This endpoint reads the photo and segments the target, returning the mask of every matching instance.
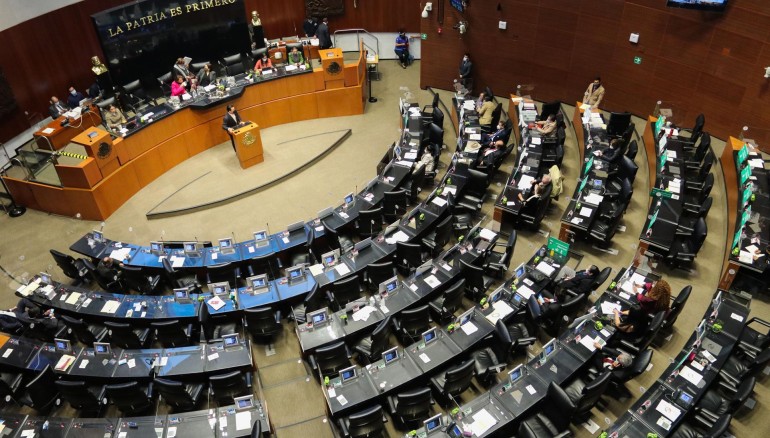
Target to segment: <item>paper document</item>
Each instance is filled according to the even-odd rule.
[[[317,264],[313,265],[308,268],[310,272],[313,276],[316,276],[321,274],[324,272],[324,268],[323,264]]]
[[[81,295],[80,293],[76,292],[72,292],[65,302],[66,304],[75,305],[79,299]]]
[[[413,160],[417,159],[417,152],[408,152],[404,154],[404,158],[407,160]]]
[[[590,194],[583,198],[584,202],[595,205],[599,205],[603,200],[603,196],[596,194]]]
[[[579,213],[581,216],[586,217],[590,217],[593,212],[593,209],[586,207],[582,207]]]
[[[518,293],[526,300],[528,300],[530,296],[531,296],[535,293],[531,289],[526,286],[522,286],[518,288],[517,293]]]
[[[601,302],[601,309],[603,314],[611,315],[615,309],[619,311],[621,310],[621,308],[620,304],[613,303],[604,301],[606,302]]]
[[[355,321],[366,321],[370,315],[372,313],[377,310],[374,307],[366,305],[357,311],[352,314],[352,319]]]
[[[176,268],[181,267],[183,266],[185,259],[185,257],[171,256],[170,261],[172,265],[172,267]]]
[[[676,420],[681,414],[681,410],[665,400],[660,400],[659,404],[656,406],[656,410],[672,421],[676,421]]]
[[[407,234],[400,230],[391,235],[391,237],[385,239],[386,243],[390,244],[394,244],[398,242],[404,242],[408,241],[409,237]]]
[[[679,374],[681,376],[691,383],[696,386],[703,380],[703,376],[688,366],[683,366]]]
[[[110,259],[111,258],[115,260],[124,260],[127,258],[130,253],[130,248],[120,248],[122,249],[118,249],[111,251],[110,255]]]
[[[586,111],[584,110],[588,110],[592,107],[589,105],[584,103],[580,105],[580,109]]]
[[[106,302],[102,308],[101,311],[103,313],[113,314],[117,311],[120,306],[120,301],[115,300],[111,300],[107,302]]]
[[[592,352],[595,351],[596,347],[594,345],[595,339],[588,336],[582,336],[579,342],[582,345]]]
[[[225,302],[221,299],[219,297],[215,296],[207,301],[207,304],[213,308],[214,310],[218,310],[225,306]]]
[[[442,207],[447,204],[447,201],[444,199],[438,196],[437,196],[433,198],[431,202],[436,205],[440,207]]]
[[[739,254],[739,261],[742,263],[748,264],[752,264],[753,262],[753,254],[747,251],[741,250]]]
[[[541,272],[546,275],[550,276],[555,270],[555,268],[549,264],[543,261],[539,262],[535,269]]]
[[[522,175],[517,185],[518,189],[524,190],[530,188],[531,184],[531,183],[535,178],[529,175]]]
[[[485,240],[490,241],[491,241],[496,238],[497,234],[495,232],[485,228],[482,228],[479,234],[480,237]]]
[[[472,433],[476,436],[481,436],[488,430],[498,422],[486,409],[482,409],[482,410],[472,415],[473,420],[472,429]]]
[[[539,145],[542,143],[542,139],[539,137],[533,137],[531,141],[531,144],[534,145]]]
[[[440,285],[441,283],[437,278],[435,275],[430,275],[424,279],[425,283],[426,283],[433,288],[434,288]]]
[[[462,331],[467,335],[470,335],[474,333],[479,329],[476,325],[469,321],[462,325],[461,326]]]
[[[50,134],[54,132],[54,129],[52,128],[46,128],[41,131],[44,134]]]
[[[345,263],[339,263],[339,264],[335,266],[335,269],[339,275],[343,276],[351,272],[350,271],[350,270]]]
[[[242,430],[251,429],[252,425],[251,416],[251,411],[243,411],[236,413],[235,418],[236,426],[236,430]]]
[[[578,224],[582,223],[583,219],[579,217],[573,217],[570,222],[574,224]]]
[[[492,304],[494,311],[485,317],[490,323],[495,324],[500,319],[505,317],[514,311],[505,301],[498,301]]]

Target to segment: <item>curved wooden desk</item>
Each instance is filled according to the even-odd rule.
[[[229,140],[227,134],[221,127],[221,120],[225,113],[225,101],[209,109],[185,108],[154,122],[128,137],[115,139],[113,143],[121,165],[91,188],[60,187],[7,177],[3,177],[16,203],[26,207],[67,216],[74,216],[79,213],[84,220],[105,220],[136,193],[167,171],[183,161],[213,146]],[[226,103],[236,105],[243,119],[255,121],[262,129],[281,124],[318,118],[363,114],[366,99],[364,50],[362,49],[356,62],[345,65],[338,81],[329,81],[321,67],[308,74],[295,75],[246,87],[241,96]]]

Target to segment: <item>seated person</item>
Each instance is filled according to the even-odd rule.
[[[597,151],[595,155],[605,161],[611,164],[615,164],[622,158],[621,147],[620,139],[615,138],[611,141],[608,148],[600,151]]]
[[[84,95],[76,90],[73,86],[69,86],[69,95],[67,101],[69,108],[75,108],[79,106],[81,101],[85,99]]]
[[[478,111],[479,119],[479,123],[481,126],[485,126],[489,127],[492,123],[493,115],[496,106],[492,99],[492,96],[484,96],[484,102],[481,107]]]
[[[183,58],[178,58],[175,63],[172,70],[173,75],[177,76],[181,75],[186,80],[194,78],[194,75],[190,71],[187,64]]]
[[[118,131],[122,125],[126,123],[126,120],[122,112],[113,104],[111,104],[108,111],[104,116],[106,125],[110,130],[114,131]]]
[[[112,258],[107,256],[101,260],[96,267],[96,274],[106,282],[104,283],[112,283],[117,281],[119,273]]]
[[[557,123],[555,114],[550,114],[545,121],[540,121],[536,122],[536,130],[544,137],[555,137],[556,133]]]
[[[50,102],[49,113],[53,119],[60,117],[64,113],[68,111],[67,105],[61,102],[56,96],[52,96]]]
[[[217,76],[215,72],[211,63],[206,63],[199,71],[196,77],[198,85],[204,87],[215,83]]]
[[[171,97],[175,96],[180,97],[187,92],[186,87],[187,84],[182,75],[177,75],[176,81],[172,82],[171,89]]]
[[[638,306],[634,306],[626,310],[620,311],[613,309],[614,316],[611,322],[618,330],[618,341],[624,339],[632,342],[644,335],[649,326],[650,320],[647,313]]]
[[[483,150],[483,152],[478,155],[478,161],[477,165],[483,167],[492,167],[497,161],[505,152],[505,148],[503,143],[500,139],[500,141],[496,141],[493,145]]]
[[[305,64],[305,61],[302,53],[299,51],[297,46],[294,46],[287,56],[288,62],[291,65],[298,67]]]
[[[601,352],[593,356],[594,365],[598,370],[604,369],[613,370],[630,366],[633,361],[632,356],[624,352],[619,352],[609,347],[604,346],[598,342],[594,342],[594,347]]]
[[[272,61],[270,59],[267,53],[263,53],[262,58],[261,58],[257,61],[255,65],[254,70],[260,72],[260,73],[265,69],[272,69],[273,67]]]
[[[551,179],[550,175],[546,174],[542,176],[541,180],[534,179],[531,183],[532,186],[528,189],[518,194],[519,201],[524,202],[531,200],[537,197],[538,199],[545,190],[550,183],[551,185]]]
[[[579,294],[591,292],[589,291],[595,279],[601,270],[595,265],[591,265],[587,269],[576,272],[572,275],[568,275],[566,276],[556,284],[556,288],[557,296],[562,295],[569,289]]]
[[[395,53],[397,54],[400,64],[405,70],[409,61],[409,41],[405,34],[405,33],[402,29],[396,37],[395,46]]]
[[[496,131],[490,134],[482,134],[482,140],[481,142],[483,146],[491,147],[495,145],[496,142],[501,142],[504,147],[510,135],[510,131],[505,127],[505,123],[501,120],[499,121],[497,126]]]
[[[54,335],[58,329],[59,323],[51,314],[51,310],[47,310],[41,314],[41,309],[35,304],[27,298],[21,298],[18,302],[16,307],[12,308],[7,311],[0,311],[0,330],[12,333],[20,333],[29,328],[30,324],[36,323],[36,329],[40,328],[45,331],[47,335]]]
[[[484,103],[485,101],[485,93],[483,92],[482,91],[479,95],[478,99],[476,101],[476,111],[479,111]]]
[[[637,292],[636,298],[640,306],[646,313],[651,315],[658,312],[663,311],[669,312],[670,308],[671,292],[670,286],[665,280],[661,279],[654,284],[654,286],[648,287],[648,283],[640,288],[644,289],[640,292]]]

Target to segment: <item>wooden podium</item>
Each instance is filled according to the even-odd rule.
[[[84,146],[88,156],[94,158],[102,176],[106,177],[115,171],[121,166],[118,160],[118,153],[115,148],[112,138],[108,132],[98,127],[89,128],[72,138],[72,142]]]
[[[236,154],[239,160],[241,168],[245,169],[259,163],[263,162],[263,151],[259,126],[253,122],[249,122],[244,126],[237,129],[233,132],[236,148]]]
[[[331,49],[319,50],[319,55],[321,59],[325,85],[325,89],[329,90],[330,89],[342,88],[345,86],[344,79],[344,63],[342,50],[339,48],[333,48]]]

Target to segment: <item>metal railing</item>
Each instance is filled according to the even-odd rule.
[[[344,34],[355,34],[358,41],[363,41],[364,47],[368,50],[373,51],[379,58],[380,48],[379,41],[377,37],[368,31],[364,29],[343,29],[339,30],[335,30],[333,34],[333,43],[336,48],[337,44],[337,36]],[[364,37],[368,37],[374,40],[375,48],[372,48],[370,44],[369,45]]]

